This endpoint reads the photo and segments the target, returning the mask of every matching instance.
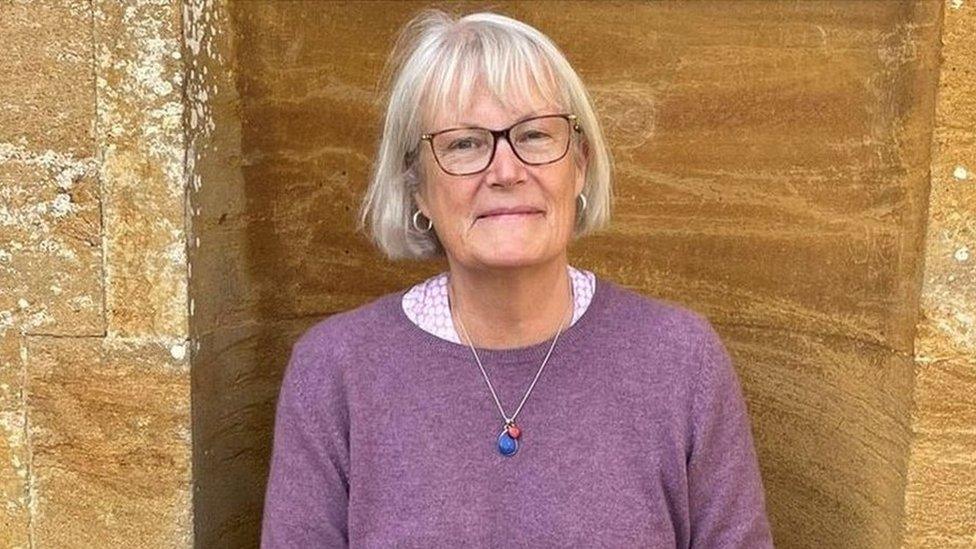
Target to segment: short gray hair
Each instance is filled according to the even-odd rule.
[[[425,115],[447,106],[452,97],[459,110],[471,96],[475,82],[481,76],[491,92],[502,101],[521,90],[536,89],[577,116],[589,155],[583,190],[587,207],[577,218],[573,236],[580,237],[608,225],[613,198],[611,181],[612,161],[590,99],[581,80],[557,46],[540,31],[522,22],[494,13],[476,13],[456,18],[438,9],[425,9],[406,24],[397,39],[386,67],[388,86],[384,127],[370,181],[359,212],[359,230],[364,231],[369,221],[369,237],[389,259],[425,259],[444,256],[445,251],[434,230],[422,233],[413,227],[412,218],[417,208],[413,196],[420,184],[419,147]]]

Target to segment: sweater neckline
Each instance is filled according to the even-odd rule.
[[[439,337],[425,330],[411,321],[401,306],[403,297],[409,287],[394,293],[387,301],[387,307],[392,308],[388,313],[393,315],[411,343],[416,343],[432,352],[445,354],[464,359],[475,360],[470,347],[465,343],[457,343]],[[609,287],[606,281],[596,275],[591,301],[577,321],[561,332],[552,352],[553,357],[560,354],[560,350],[574,344],[586,334],[592,332],[593,319],[605,308]],[[493,364],[509,364],[525,362],[541,363],[552,344],[553,336],[544,341],[527,346],[499,349],[475,347],[478,357],[486,368]]]

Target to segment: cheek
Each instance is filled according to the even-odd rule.
[[[575,196],[576,170],[570,163],[561,175],[560,184],[554,193],[558,198],[560,206],[565,210],[572,210],[575,206]]]
[[[465,205],[465,198],[459,193],[455,191],[442,188],[440,191],[438,200],[439,202],[440,212],[443,217],[452,219],[464,215],[466,211]]]
[[[471,223],[471,216],[473,215],[472,198],[465,193],[463,188],[455,185],[452,189],[449,185],[457,182],[449,181],[434,181],[434,192],[431,198],[431,207],[447,239],[453,240],[455,236],[468,230]]]
[[[465,217],[472,214],[478,183],[459,179],[458,178],[450,179],[439,178],[436,182],[438,193],[438,199],[443,215],[450,218]]]

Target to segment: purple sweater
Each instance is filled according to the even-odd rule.
[[[522,429],[517,453],[505,457],[496,448],[503,421],[469,347],[433,336],[410,321],[400,306],[404,291],[392,292],[351,311],[336,314],[312,326],[294,343],[277,402],[272,459],[265,498],[261,544],[262,548],[377,547],[543,547],[772,548],[763,490],[745,401],[729,353],[705,316],[667,301],[650,298],[599,277],[592,300],[584,315],[560,335],[549,361],[515,421]],[[477,351],[506,413],[512,415],[548,351],[551,340],[530,347]]]

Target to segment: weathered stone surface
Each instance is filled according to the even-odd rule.
[[[108,333],[123,336],[165,336],[183,340],[187,331],[186,253],[184,187],[183,101],[181,91],[183,83],[182,46],[179,3],[171,1],[143,2],[117,2],[113,0],[94,1],[95,69],[97,76],[97,140],[102,159],[99,176],[105,193],[102,199],[105,254],[106,321]]]
[[[0,468],[5,510],[0,526],[0,547],[174,547],[191,545],[189,374],[186,341],[187,306],[184,219],[180,11],[178,2],[5,1],[0,1],[0,209],[0,425],[4,426]],[[106,323],[106,298],[111,320]]]
[[[193,245],[188,253],[192,270],[189,286],[193,305],[189,319],[191,333],[197,344],[193,367],[194,499],[195,544],[200,547],[247,547],[257,545],[270,454],[268,444],[273,422],[275,400],[280,379],[278,365],[305,322],[275,322],[278,317],[292,313],[292,301],[285,296],[293,290],[278,286],[278,299],[270,298],[262,276],[265,266],[277,264],[276,229],[268,219],[274,203],[261,198],[261,187],[275,188],[259,180],[246,184],[241,165],[241,97],[238,93],[233,27],[225,4],[194,0],[186,5],[187,164]]]
[[[0,288],[0,332],[15,329],[23,332],[68,335],[97,335],[103,333],[102,266],[98,180],[92,161],[78,161],[52,151],[38,153],[22,148],[5,148],[0,144]]]
[[[190,401],[188,364],[171,356],[169,347],[160,343],[117,340],[109,338],[72,338],[34,337],[28,341],[27,395],[29,431],[32,449],[32,489],[34,493],[33,544],[38,547],[191,547]]]
[[[918,321],[916,345],[915,409],[912,416],[914,436],[906,494],[906,547],[943,548],[970,548],[976,546],[976,175],[976,100],[972,76],[976,71],[976,5],[951,0],[944,6],[940,78],[938,84],[927,228],[924,251],[925,269],[921,279],[921,314]]]
[[[194,512],[196,544],[201,547],[247,547],[255,545],[260,534],[260,521],[270,455],[266,437],[272,433],[275,403],[280,379],[279,362],[289,354],[291,344],[308,324],[307,320],[224,327],[201,337],[201,348],[194,360],[194,410],[194,473],[195,479]]]
[[[33,548],[32,452],[27,427],[29,419],[25,404],[26,344],[31,334],[94,335],[104,333],[101,280],[100,210],[94,139],[94,77],[92,66],[91,10],[87,1],[56,2],[0,2],[0,129],[0,427],[0,482],[3,510],[0,514],[0,547]]]
[[[91,12],[86,1],[50,3],[0,3],[0,74],[4,75],[0,90],[0,295],[0,332],[15,328],[22,332],[82,335],[96,335],[103,332],[99,196],[94,137],[94,77],[92,66]]]
[[[0,2],[0,76],[0,146],[23,147],[40,155],[47,151],[55,151],[70,158],[81,160],[89,158],[95,154],[93,138],[94,116],[94,74],[92,70],[93,43],[91,28],[91,8],[89,0],[67,0],[36,2],[9,1]]]
[[[22,335],[12,329],[0,333],[0,494],[3,506],[0,516],[0,546],[8,548],[30,548],[30,535],[29,530],[31,515],[29,487],[30,471],[30,451],[26,430],[26,413],[24,397],[24,381],[25,371],[24,354],[26,350],[21,343]]]
[[[767,505],[772,524],[790,524],[789,530],[777,532],[776,547],[897,547],[902,525],[902,503],[910,438],[909,423],[912,383],[911,356],[897,354],[876,343],[839,336],[735,325],[718,327],[737,365],[744,388],[748,386],[747,399],[766,490],[771,498],[789,498],[787,504],[773,500]]]

